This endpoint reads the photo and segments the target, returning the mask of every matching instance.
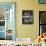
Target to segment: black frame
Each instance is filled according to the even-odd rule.
[[[33,24],[33,10],[22,10],[22,24]]]
[[[39,37],[41,32],[40,31],[40,25],[46,25],[46,24],[40,24],[40,14],[46,12],[46,11],[39,11]]]

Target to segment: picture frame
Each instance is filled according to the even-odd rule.
[[[33,24],[33,10],[22,10],[22,24]]]

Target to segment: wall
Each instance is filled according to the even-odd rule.
[[[29,38],[36,38],[38,36],[39,28],[39,21],[38,23],[39,19],[38,17],[40,16],[38,16],[39,14],[38,15],[39,10],[38,1],[36,0],[22,0],[24,1],[20,0],[17,2],[19,3],[15,2],[18,4],[17,7],[18,12],[16,13],[18,13],[17,16],[18,14],[17,19],[17,32],[16,30],[17,34],[17,37],[20,38],[26,38],[24,37]],[[22,22],[22,10],[26,9],[24,10],[28,9],[29,10],[33,10],[34,16],[34,24],[30,25],[23,25]]]
[[[4,1],[1,0],[0,2],[16,2],[16,37],[19,38],[26,38],[24,37],[29,38],[36,38],[38,36],[39,32],[39,12],[38,14],[39,10],[38,0],[2,0]],[[23,25],[22,22],[22,10],[33,10],[34,15],[33,13],[34,19],[34,24],[27,25]]]
[[[40,4],[39,7],[40,11],[46,11],[46,4]]]

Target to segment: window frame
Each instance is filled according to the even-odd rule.
[[[0,2],[0,5],[4,6],[3,5],[6,5],[6,6],[12,4],[13,6],[12,7],[15,7],[13,8],[13,14],[12,15],[13,15],[13,17],[12,18],[10,18],[11,19],[13,18],[14,21],[13,21],[13,31],[12,32],[13,34],[12,34],[12,39],[14,41],[16,40],[16,22],[15,21],[17,21],[15,20],[16,16],[15,15],[17,14],[15,12],[16,12],[16,2]],[[8,40],[6,39],[6,27],[7,25],[5,24],[5,31],[4,32],[5,33],[5,40]],[[5,22],[6,23],[6,21]],[[14,17],[14,18],[13,17]],[[2,31],[1,32],[2,32]],[[15,32],[14,31],[15,31]],[[1,39],[0,40],[1,40]],[[3,39],[2,39],[3,40]]]
[[[46,24],[40,24],[40,12],[46,12],[46,11],[39,11],[39,35],[42,34],[40,30],[40,26],[42,25],[46,25]]]
[[[46,2],[40,2],[40,0],[39,1],[38,0],[39,4],[46,4]]]

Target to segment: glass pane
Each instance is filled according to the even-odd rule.
[[[39,15],[40,13],[40,24],[46,24],[46,11],[40,11]]]
[[[2,20],[0,22],[0,31],[4,31],[5,33],[5,22],[6,21]]]
[[[0,20],[2,21],[0,21],[0,26],[5,26],[5,21]]]
[[[22,13],[22,24],[33,24],[33,11],[31,10],[23,10]]]
[[[14,4],[16,3],[14,3],[10,2],[12,3],[8,2],[10,3],[6,2],[4,3],[0,3],[0,21],[3,20],[7,21],[5,22],[0,22],[0,31],[4,31],[6,33],[5,36],[7,40],[12,40],[13,39],[14,41],[15,37],[15,33],[13,32],[15,32],[15,28],[14,19],[14,14],[15,10],[14,12],[15,8],[14,10],[15,6]],[[5,27],[4,28],[4,26],[5,26]]]
[[[0,40],[4,40],[5,38],[5,32],[0,32]]]
[[[46,32],[46,25],[40,25],[40,29],[41,33],[42,33]]]
[[[4,31],[5,33],[5,26],[0,26],[0,31]]]
[[[6,35],[6,40],[12,40],[12,29],[8,29],[10,30],[7,30]]]
[[[46,3],[46,0],[39,0],[40,3]]]

